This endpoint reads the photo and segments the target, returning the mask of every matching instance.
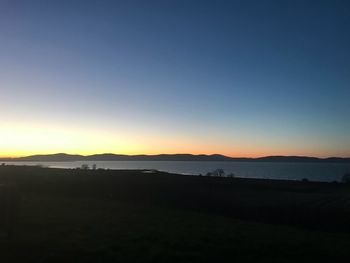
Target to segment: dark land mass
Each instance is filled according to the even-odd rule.
[[[204,177],[179,175],[150,171],[57,169],[23,166],[0,166],[0,248],[1,262],[183,262],[346,262],[350,257],[348,251],[350,243],[350,186],[346,184],[254,179]],[[6,230],[11,234],[11,238],[5,238]]]
[[[350,158],[340,158],[338,157],[322,158],[299,156],[271,156],[255,158],[238,158],[230,157],[218,154],[208,155],[177,154],[144,155],[131,155],[109,154],[98,154],[85,156],[81,155],[73,155],[62,153],[46,155],[34,155],[25,157],[13,158],[0,158],[0,161],[12,161],[45,162],[75,161],[222,161],[245,162],[287,162],[320,163],[350,163]]]

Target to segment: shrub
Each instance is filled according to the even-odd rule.
[[[82,164],[81,169],[84,170],[88,170],[89,168],[90,167],[86,164]]]
[[[205,175],[208,176],[223,177],[225,174],[224,170],[220,168],[218,169],[217,169],[211,172],[209,172]]]

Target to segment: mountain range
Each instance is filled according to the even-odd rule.
[[[33,155],[25,157],[11,158],[0,158],[0,161],[17,161],[40,162],[58,162],[65,161],[63,162],[80,161],[225,161],[248,162],[296,162],[329,163],[350,163],[350,158],[331,157],[327,158],[322,158],[303,156],[270,156],[254,158],[244,158],[230,157],[218,154],[207,155],[201,154],[202,155],[184,154],[170,154],[148,155],[129,155],[113,154],[109,153],[105,154],[83,155],[74,155],[62,153],[57,154],[39,155]]]

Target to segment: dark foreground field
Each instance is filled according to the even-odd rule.
[[[350,237],[350,186],[334,183],[319,183],[184,176],[162,173],[146,173],[141,171],[77,170],[50,169],[35,167],[22,167],[0,166],[0,173],[0,224],[0,262],[194,262],[345,262],[349,259]],[[8,214],[17,214],[16,223],[6,224]],[[13,229],[11,238],[5,236],[5,231]]]

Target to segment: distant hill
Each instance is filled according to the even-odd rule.
[[[57,153],[59,154],[41,155],[34,155],[25,157],[15,158],[12,160],[19,161],[49,161],[47,162],[54,161],[59,161],[57,162],[64,161],[77,161],[84,160],[85,156],[79,155],[71,155],[63,153]]]
[[[124,155],[107,153],[109,154],[98,154],[85,156],[81,155],[73,155],[62,153],[57,154],[43,155],[35,155],[17,158],[0,158],[0,161],[17,161],[40,162],[59,162],[64,161],[68,162],[75,161],[223,161],[246,162],[287,162],[310,163],[350,163],[350,158],[337,158],[339,157],[322,158],[299,156],[271,156],[255,158],[235,158],[217,154],[208,155],[176,154],[143,155]]]

